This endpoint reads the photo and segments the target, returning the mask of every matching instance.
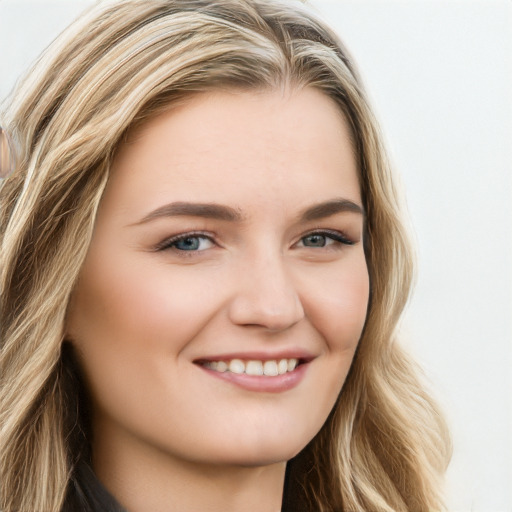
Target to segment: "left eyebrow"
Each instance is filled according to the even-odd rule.
[[[350,200],[341,198],[320,203],[312,206],[304,210],[299,216],[301,222],[307,222],[322,219],[339,213],[348,212],[359,214],[364,216],[365,214],[363,207],[356,203]]]

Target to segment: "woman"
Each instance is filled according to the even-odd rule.
[[[377,128],[354,67],[336,36],[299,4],[266,0],[161,0],[150,2],[124,0],[92,9],[59,37],[23,82],[2,120],[16,146],[17,167],[1,187],[2,264],[2,511],[113,510],[206,510],[417,511],[442,509],[440,479],[450,456],[444,421],[418,379],[414,365],[395,342],[396,325],[409,293],[412,277],[411,253],[401,219],[399,200]]]

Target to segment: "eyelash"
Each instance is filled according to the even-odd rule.
[[[349,238],[343,233],[338,231],[324,230],[317,230],[308,233],[304,235],[299,240],[302,241],[306,238],[314,236],[326,237],[341,245],[347,245],[351,246],[355,244],[355,242]],[[319,248],[326,247],[324,246]]]
[[[167,239],[158,244],[155,248],[156,251],[161,251],[173,249],[181,255],[186,255],[189,253],[201,252],[203,251],[191,250],[189,251],[178,249],[173,245],[187,239],[201,238],[206,239],[215,244],[215,240],[212,235],[204,232],[188,232]],[[336,244],[352,246],[356,243],[343,233],[338,231],[324,230],[314,230],[301,236],[298,243],[309,237],[316,236],[325,237],[334,241]],[[335,244],[329,244],[327,245],[317,247],[304,245],[303,248],[317,248],[321,249]]]

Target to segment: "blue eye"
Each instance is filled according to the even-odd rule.
[[[328,242],[328,238],[324,235],[318,234],[312,234],[303,238],[302,241],[303,245],[307,247],[324,247],[326,246]]]
[[[352,245],[355,243],[338,232],[315,232],[307,235],[301,238],[299,244],[304,247],[317,248],[321,248],[332,245],[337,244]]]
[[[169,249],[173,249],[184,252],[199,252],[213,247],[214,243],[210,238],[204,235],[187,234],[178,236],[164,242],[158,249],[160,250]]]

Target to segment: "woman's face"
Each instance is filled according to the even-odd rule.
[[[272,92],[202,94],[146,123],[119,148],[99,211],[91,245],[70,305],[67,331],[77,351],[92,399],[94,446],[112,446],[145,454],[158,453],[179,460],[212,464],[261,465],[289,459],[302,449],[321,428],[333,406],[349,370],[367,313],[369,282],[363,246],[364,219],[355,158],[346,121],[332,100],[314,89],[284,93]]]

